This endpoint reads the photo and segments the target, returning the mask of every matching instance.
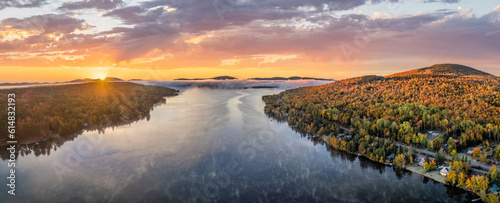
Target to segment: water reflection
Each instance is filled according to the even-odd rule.
[[[68,141],[72,141],[79,136],[86,132],[92,132],[94,131],[100,134],[104,134],[106,131],[108,129],[113,131],[115,127],[126,125],[145,119],[149,122],[150,116],[148,111],[145,116],[140,117],[136,120],[128,123],[123,123],[106,126],[102,126],[98,128],[82,130],[69,134],[62,136],[59,135],[50,137],[48,136],[39,141],[35,141],[19,140],[19,142],[31,142],[28,144],[20,144],[16,145],[16,157],[23,156],[31,155],[32,154],[36,157],[43,155],[50,155],[51,151],[55,151]],[[6,149],[8,148],[5,146],[0,146],[0,156],[3,161],[8,160],[10,153]]]
[[[178,97],[168,98],[166,104],[159,106],[150,113],[150,119],[111,129],[107,129],[105,133],[87,132],[72,138],[63,145],[49,146],[41,143],[31,151],[47,155],[28,154],[19,158],[18,193],[15,198],[0,193],[1,199],[11,202],[96,202],[248,202],[445,202],[468,201],[474,198],[473,194],[426,179],[419,175],[382,165],[372,161],[333,149],[325,145],[323,140],[295,132],[286,124],[267,117],[263,111],[264,105],[260,96],[276,93],[281,90],[265,89],[234,89],[230,90],[198,88],[184,90]],[[6,175],[7,165],[4,160],[0,165],[1,175]]]

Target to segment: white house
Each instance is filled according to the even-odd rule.
[[[444,167],[440,172],[441,175],[446,176],[447,176],[450,170],[450,166],[446,167]]]
[[[423,166],[425,162],[425,158],[421,157],[419,157],[415,160],[417,161],[419,166]]]

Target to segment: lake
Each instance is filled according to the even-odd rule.
[[[327,147],[322,141],[295,132],[285,123],[276,121],[264,114],[262,96],[280,92],[284,89],[213,89],[192,87],[183,89],[178,96],[168,97],[166,103],[158,106],[150,113],[150,117],[124,126],[109,128],[102,132],[86,132],[62,144],[47,146],[40,152],[20,156],[17,161],[17,195],[13,197],[7,194],[7,186],[0,196],[2,202],[231,202],[466,202],[477,198],[475,194],[447,186],[416,174],[383,165]],[[7,161],[1,161],[0,168],[3,178],[8,175]]]

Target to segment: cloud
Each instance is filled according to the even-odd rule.
[[[238,59],[227,59],[225,60],[221,60],[221,64],[219,65],[224,66],[232,66],[240,63],[240,60]]]
[[[45,15],[39,15],[20,19],[18,18],[9,18],[5,19],[0,22],[0,31],[17,30],[30,31],[34,31],[39,33],[43,35],[48,34],[53,34],[57,33],[66,34],[73,32],[77,30],[82,30],[87,29],[89,25],[83,20],[70,17],[65,15],[47,14]]]
[[[141,24],[132,28],[117,28],[105,33],[120,33],[121,35],[120,41],[116,43],[111,43],[104,45],[106,49],[114,50],[114,59],[118,61],[127,61],[144,55],[150,51],[155,49],[159,49],[163,51],[169,51],[175,44],[175,42],[180,32],[179,26],[175,24],[164,24],[149,23],[145,24]]]
[[[219,29],[228,25],[235,26],[241,26],[257,20],[262,20],[266,21],[304,17],[316,13],[349,10],[369,3],[373,4],[382,2],[386,0],[379,1],[357,0],[310,0],[306,1],[300,0],[198,0],[158,0],[144,2],[139,5],[132,6],[116,9],[105,14],[104,16],[111,16],[120,19],[127,24],[136,24],[152,22],[174,22],[182,25],[184,31],[194,32]],[[393,0],[386,1],[393,2]]]
[[[113,9],[125,3],[121,0],[82,0],[84,1],[72,2],[67,2],[63,4],[60,8],[60,9],[65,10],[73,10],[88,9],[92,9],[92,8],[104,10]]]
[[[427,0],[424,2],[429,3],[433,3],[437,2],[446,3],[458,3],[462,0]]]
[[[297,58],[297,56],[295,55],[282,55],[272,54],[270,55],[266,55],[254,56],[253,59],[257,59],[262,60],[259,62],[259,66],[260,65],[268,63],[275,63],[279,61],[283,61]]]
[[[275,25],[263,27],[256,23],[250,24],[232,32],[226,31],[212,34],[212,37],[199,43],[200,48],[206,53],[230,53],[234,55],[243,56],[259,55],[264,53],[270,55],[294,55],[301,60],[293,60],[297,63],[290,65],[311,64],[327,64],[333,61],[344,61],[348,60],[340,48],[341,44],[345,43],[355,47],[356,51],[352,56],[352,60],[363,60],[367,61],[385,59],[417,58],[430,60],[435,59],[452,59],[457,61],[472,60],[476,61],[489,60],[493,57],[491,53],[500,53],[500,47],[494,45],[500,44],[499,37],[500,24],[488,20],[487,16],[482,17],[464,18],[456,12],[446,11],[385,19],[374,19],[369,16],[357,14],[346,15],[339,18],[329,17],[322,17],[320,21],[324,21],[324,27],[320,26],[312,31],[295,29],[293,21],[278,21]]]
[[[300,0],[255,0],[251,1],[233,0],[228,1],[224,0],[203,1],[195,0],[161,0],[145,2],[139,5],[120,8],[108,12],[103,16],[114,17],[120,19],[126,24],[134,26],[131,28],[116,28],[108,33],[119,33],[124,36],[120,45],[114,46],[119,54],[116,58],[118,60],[130,60],[156,48],[163,50],[168,50],[173,46],[174,42],[186,34],[191,34],[195,36],[201,36],[208,32],[221,30],[227,27],[233,27],[238,26],[243,27],[255,21],[276,21],[304,17],[311,12],[320,12],[326,8],[329,10],[341,10],[350,9],[365,4],[365,0],[338,0],[334,1],[318,0],[314,0],[305,2]],[[156,38],[163,36],[162,42],[149,43],[149,39],[145,39],[149,36]],[[197,44],[200,41],[181,40],[187,43]],[[304,9],[305,6],[317,8],[310,10]],[[139,40],[148,41],[145,43],[140,43],[136,46]],[[175,45],[182,48],[184,47]]]
[[[35,7],[39,7],[47,1],[45,0],[4,0],[0,1],[0,10],[4,9],[8,7],[23,8]]]
[[[221,67],[227,68],[250,67],[327,67],[334,63],[355,61],[402,60],[406,59],[459,61],[463,60],[490,60],[493,53],[499,53],[500,33],[498,9],[479,17],[466,15],[456,10],[438,10],[406,15],[385,15],[385,10],[373,16],[357,13],[348,13],[354,8],[369,3],[362,0],[346,1],[311,0],[307,1],[297,0],[207,0],[159,0],[139,3],[122,7],[117,4],[108,12],[102,15],[122,20],[125,26],[90,34],[79,34],[74,31],[90,29],[85,21],[62,14],[58,15],[52,14],[20,19],[11,17],[0,22],[0,53],[12,52],[8,45],[13,46],[15,51],[36,52],[36,57],[29,60],[33,63],[37,62],[43,65],[61,63],[71,66],[86,64],[102,66],[116,63],[122,66],[133,68],[156,67],[163,69],[186,67]],[[64,51],[66,57],[71,50],[76,50],[74,59],[70,62],[63,58],[54,59],[56,51]],[[78,1],[86,8],[105,8],[97,1]],[[341,49],[343,43],[355,48],[349,60]],[[0,55],[1,63],[23,63],[11,57],[2,61],[7,55]],[[383,1],[370,1],[371,5]],[[340,9],[344,15],[336,15]],[[24,36],[16,39],[13,35]]]
[[[140,15],[143,13],[147,11],[147,10],[139,6],[129,6],[131,7],[119,8],[121,9],[116,9],[103,15],[104,16],[111,17],[115,17],[120,19],[127,24],[137,24],[147,22],[151,22],[155,20],[154,16],[150,16]]]
[[[97,46],[95,45],[105,43],[105,39],[96,38],[92,35],[75,34],[75,31],[82,30],[86,30],[92,27],[83,20],[70,17],[62,14],[58,15],[54,14],[47,14],[45,15],[40,15],[24,18],[10,18],[0,21],[0,40],[3,42],[0,49],[0,53],[20,52],[33,53],[47,53],[54,52],[57,56],[57,52],[69,50],[84,50]],[[37,54],[30,54],[31,57],[37,56]]]

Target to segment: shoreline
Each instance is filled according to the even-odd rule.
[[[281,122],[284,122],[288,124],[291,129],[303,135],[305,135],[311,138],[320,140],[326,144],[326,146],[336,150],[356,156],[361,157],[370,161],[392,167],[396,167],[404,170],[416,173],[422,176],[433,180],[440,183],[444,186],[453,187],[464,191],[469,192],[477,196],[481,201],[486,202],[482,198],[481,194],[475,192],[455,185],[451,185],[444,183],[447,177],[440,175],[440,170],[436,170],[428,172],[424,171],[422,166],[420,166],[416,163],[409,165],[405,167],[398,167],[391,163],[375,161],[364,155],[357,153],[350,152],[335,147],[328,142],[326,138],[331,136],[324,135],[320,136],[316,135],[305,132],[299,129],[295,125],[291,125],[286,119],[281,119],[273,116],[269,116]]]
[[[481,195],[473,191],[460,187],[454,185],[450,185],[445,183],[446,177],[441,175],[439,170],[429,171],[431,172],[425,172],[422,167],[415,163],[407,166],[405,167],[398,167],[391,163],[375,161],[364,155],[357,153],[352,153],[335,147],[326,141],[326,138],[314,136],[309,135],[311,134],[305,133],[312,137],[314,137],[323,141],[326,145],[326,146],[339,151],[360,157],[364,157],[363,158],[376,163],[382,164],[386,166],[392,167],[396,167],[404,170],[412,172],[440,183],[444,186],[450,187],[454,187],[461,190],[472,193],[478,197],[479,198],[475,200],[480,200],[484,202]]]
[[[414,163],[405,167],[398,167],[391,163],[375,161],[364,155],[353,153],[337,148],[326,142],[327,141],[321,138],[325,143],[326,145],[327,146],[340,151],[357,156],[362,157],[373,162],[385,165],[386,166],[396,167],[409,171],[413,172],[441,183],[444,185],[448,185],[446,184],[445,183],[446,177],[445,177],[441,175],[439,170],[429,171],[431,172],[425,172],[422,167]],[[462,188],[459,188],[465,190],[463,191],[473,192]]]
[[[444,185],[445,186],[454,187],[461,190],[472,193],[478,197],[482,202],[485,202],[482,195],[473,191],[454,185],[446,184],[445,181],[447,177],[441,175],[440,170],[436,170],[428,172],[424,171],[422,166],[420,166],[416,163],[410,165],[410,164],[404,167],[398,167],[391,163],[375,161],[364,155],[357,153],[350,152],[335,147],[328,142],[327,142],[326,138],[331,136],[324,135],[319,136],[305,132],[288,123],[288,121],[274,117],[276,119],[286,123],[295,131],[301,134],[306,135],[312,138],[312,139],[316,139],[320,140],[326,144],[326,146],[336,150],[356,156],[361,157],[370,161],[392,167],[396,167],[404,170],[413,172],[418,174],[424,177],[431,179]]]

